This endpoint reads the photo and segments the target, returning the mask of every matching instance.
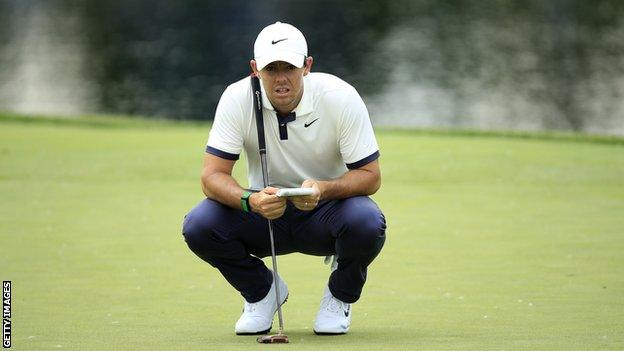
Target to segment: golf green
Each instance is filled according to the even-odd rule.
[[[280,270],[292,293],[283,311],[290,344],[281,346],[258,345],[253,337],[234,336],[234,324],[242,309],[242,299],[215,270],[188,251],[180,231],[182,216],[203,197],[198,180],[209,125],[108,118],[34,119],[0,117],[0,278],[12,281],[12,343],[15,350],[249,350],[274,347],[301,350],[589,350],[624,349],[624,141],[606,138],[562,137],[378,130],[383,186],[374,197],[388,219],[387,244],[371,268],[362,299],[354,305],[351,332],[343,336],[315,336],[311,328],[329,271],[320,258],[295,254],[279,257]],[[244,162],[238,162],[236,177],[246,185]]]

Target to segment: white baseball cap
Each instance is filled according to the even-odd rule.
[[[304,62],[308,52],[306,39],[301,32],[295,27],[289,24],[280,22],[277,22],[264,28],[258,35],[254,44],[254,58],[256,62],[258,71],[262,69],[271,62],[280,61],[285,61],[299,68],[304,67]]]

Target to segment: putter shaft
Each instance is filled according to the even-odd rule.
[[[281,294],[280,293],[278,281],[278,272],[276,254],[275,250],[273,228],[271,220],[268,220],[269,231],[271,251],[272,256],[273,276],[273,280],[275,285],[276,295],[277,310],[278,314],[279,325],[278,334],[282,334],[283,330],[283,320],[280,299]]]
[[[269,219],[268,222],[271,251],[273,271],[273,283],[275,284],[276,298],[278,316],[279,324],[278,335],[281,335],[283,331],[283,322],[282,311],[280,301],[280,293],[278,279],[278,271],[276,255],[273,229],[272,220]],[[266,156],[266,150],[261,150],[260,153],[261,162],[263,177],[264,186],[267,187],[269,183],[268,178],[268,174]]]
[[[260,84],[258,77],[254,75],[251,79],[251,82],[255,97],[253,101],[258,138],[258,143],[264,187],[269,186],[269,182],[266,151],[263,116],[262,111],[262,104]],[[275,247],[273,228],[272,221],[268,219],[269,232],[273,271],[273,282],[275,286],[277,308],[279,323],[279,330],[277,335],[269,338],[259,338],[257,342],[288,342],[288,337],[282,334],[284,326],[280,301],[280,294],[278,278],[278,271]]]

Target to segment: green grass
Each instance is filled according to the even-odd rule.
[[[280,269],[292,292],[284,313],[291,344],[274,347],[301,350],[572,350],[624,349],[624,148],[622,139],[541,134],[509,135],[470,133],[377,131],[382,153],[383,187],[374,197],[388,218],[387,245],[372,266],[362,299],[354,307],[352,333],[337,337],[314,336],[311,327],[329,271],[320,258],[297,255],[280,256]],[[3,280],[13,280],[13,348],[19,350],[69,349],[74,350],[248,350],[273,347],[257,345],[252,337],[235,337],[233,328],[243,301],[215,270],[195,257],[186,247],[180,232],[181,217],[202,198],[198,178],[208,126],[204,124],[160,122],[102,117],[87,119],[29,119],[6,115],[0,118],[0,274]],[[236,167],[237,178],[244,179],[244,167]]]

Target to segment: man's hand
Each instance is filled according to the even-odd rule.
[[[302,183],[301,188],[310,188],[314,189],[314,193],[311,195],[290,197],[289,200],[294,204],[297,209],[304,211],[308,211],[313,210],[317,206],[319,201],[321,197],[321,190],[319,184],[316,180],[311,179],[307,179]]]
[[[286,199],[278,197],[274,194],[280,189],[268,186],[261,191],[253,194],[248,198],[251,206],[251,210],[259,214],[268,219],[275,219],[280,217],[284,214],[286,207]]]

